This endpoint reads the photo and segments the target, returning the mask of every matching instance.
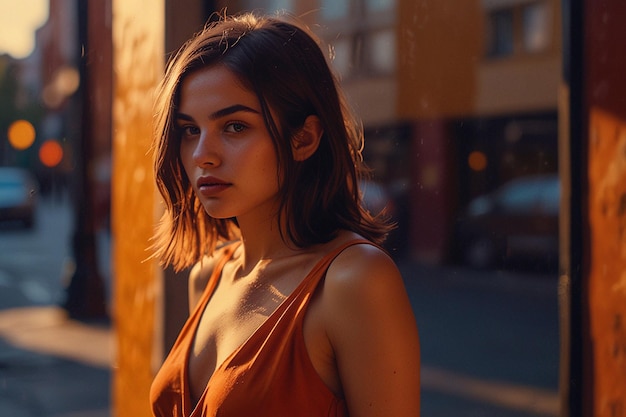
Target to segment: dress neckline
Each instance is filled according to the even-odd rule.
[[[214,270],[193,314],[193,327],[190,336],[192,340],[185,355],[185,360],[182,373],[184,400],[184,414],[193,417],[201,406],[215,376],[219,372],[228,367],[262,330],[271,325],[273,326],[285,312],[298,298],[305,290],[321,268],[327,268],[334,258],[347,248],[357,244],[373,244],[362,238],[358,238],[347,241],[328,252],[319,259],[296,287],[258,327],[249,335],[247,339],[228,355],[213,371],[195,405],[191,397],[189,375],[190,351],[197,332],[201,317],[221,277],[224,267],[232,258],[237,248],[241,245],[240,241],[229,245],[226,252]],[[186,413],[191,410],[189,414]]]

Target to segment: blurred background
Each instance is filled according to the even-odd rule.
[[[570,15],[569,2],[558,0],[291,0],[207,1],[24,0],[0,3],[0,416],[149,416],[146,389],[186,315],[184,274],[162,271],[148,260],[147,246],[161,206],[155,196],[149,155],[152,94],[169,54],[219,10],[287,11],[303,18],[329,49],[332,65],[365,129],[365,161],[373,170],[373,180],[363,183],[364,199],[373,212],[386,208],[398,224],[386,246],[402,270],[421,331],[423,369],[422,416],[565,416],[558,390],[563,350],[559,325],[559,263],[562,186],[559,171],[563,156],[563,90],[568,77],[568,33],[562,21]]]

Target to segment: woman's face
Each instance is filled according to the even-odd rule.
[[[226,218],[237,217],[240,221],[245,216],[267,217],[276,214],[279,186],[276,154],[272,139],[266,127],[259,102],[255,94],[243,86],[234,74],[223,65],[215,65],[194,72],[186,76],[181,84],[179,110],[175,115],[175,122],[180,140],[180,157],[186,173],[197,196],[210,216],[216,218]]]

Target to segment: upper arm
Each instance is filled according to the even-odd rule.
[[[335,355],[339,374],[351,417],[386,416],[419,416],[420,398],[420,372],[419,343],[416,323],[401,275],[392,260],[379,249],[366,245],[358,245],[347,249],[334,261],[328,271],[324,288],[324,308],[327,333]]]

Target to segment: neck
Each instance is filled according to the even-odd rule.
[[[277,217],[275,215],[265,219],[258,219],[238,218],[238,222],[241,233],[242,244],[242,255],[241,259],[243,271],[250,271],[261,262],[274,260],[291,256],[301,251],[291,242],[283,240],[279,230]]]

